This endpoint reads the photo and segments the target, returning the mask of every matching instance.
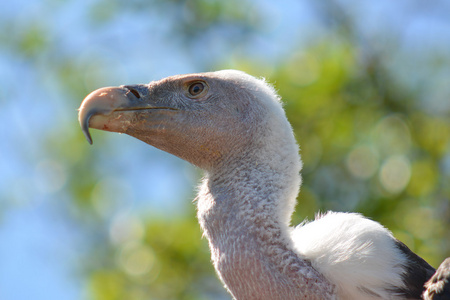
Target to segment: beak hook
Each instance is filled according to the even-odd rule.
[[[90,111],[83,119],[81,123],[80,121],[81,128],[88,142],[89,142],[92,146],[93,142],[91,135],[89,131],[89,124],[90,118],[96,113],[92,111]]]

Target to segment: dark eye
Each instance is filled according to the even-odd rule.
[[[201,82],[198,82],[191,84],[188,89],[189,94],[192,96],[197,96],[203,92],[205,88],[205,84]]]

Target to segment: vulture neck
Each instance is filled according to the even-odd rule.
[[[297,146],[294,141],[292,146],[285,145],[271,151],[263,151],[259,149],[253,153],[244,153],[239,157],[208,173],[203,182],[198,197],[198,216],[200,224],[209,242],[213,263],[220,277],[232,295],[237,299],[299,299],[303,294],[310,299],[333,299],[326,296],[332,294],[333,287],[317,271],[312,268],[309,262],[298,256],[293,249],[289,224],[301,180],[299,174],[301,167]]]

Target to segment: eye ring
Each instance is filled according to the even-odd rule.
[[[187,88],[188,96],[191,98],[198,98],[204,94],[207,91],[208,87],[205,82],[201,81],[197,81],[189,84]]]

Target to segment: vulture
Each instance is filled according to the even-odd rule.
[[[204,235],[208,240],[213,264],[221,281],[234,299],[355,299],[359,300],[390,299],[421,299],[424,292],[424,285],[435,273],[434,268],[393,237],[391,232],[378,223],[355,213],[330,212],[318,215],[314,221],[291,227],[290,222],[301,182],[300,171],[302,167],[297,143],[277,93],[264,79],[258,79],[243,72],[234,70],[172,76],[145,84],[106,87],[94,91],[85,98],[79,110],[79,122],[88,141],[92,144],[89,128],[127,134],[189,162],[205,171],[197,198],[197,217]],[[444,298],[450,299],[448,283],[443,282],[446,286]]]

